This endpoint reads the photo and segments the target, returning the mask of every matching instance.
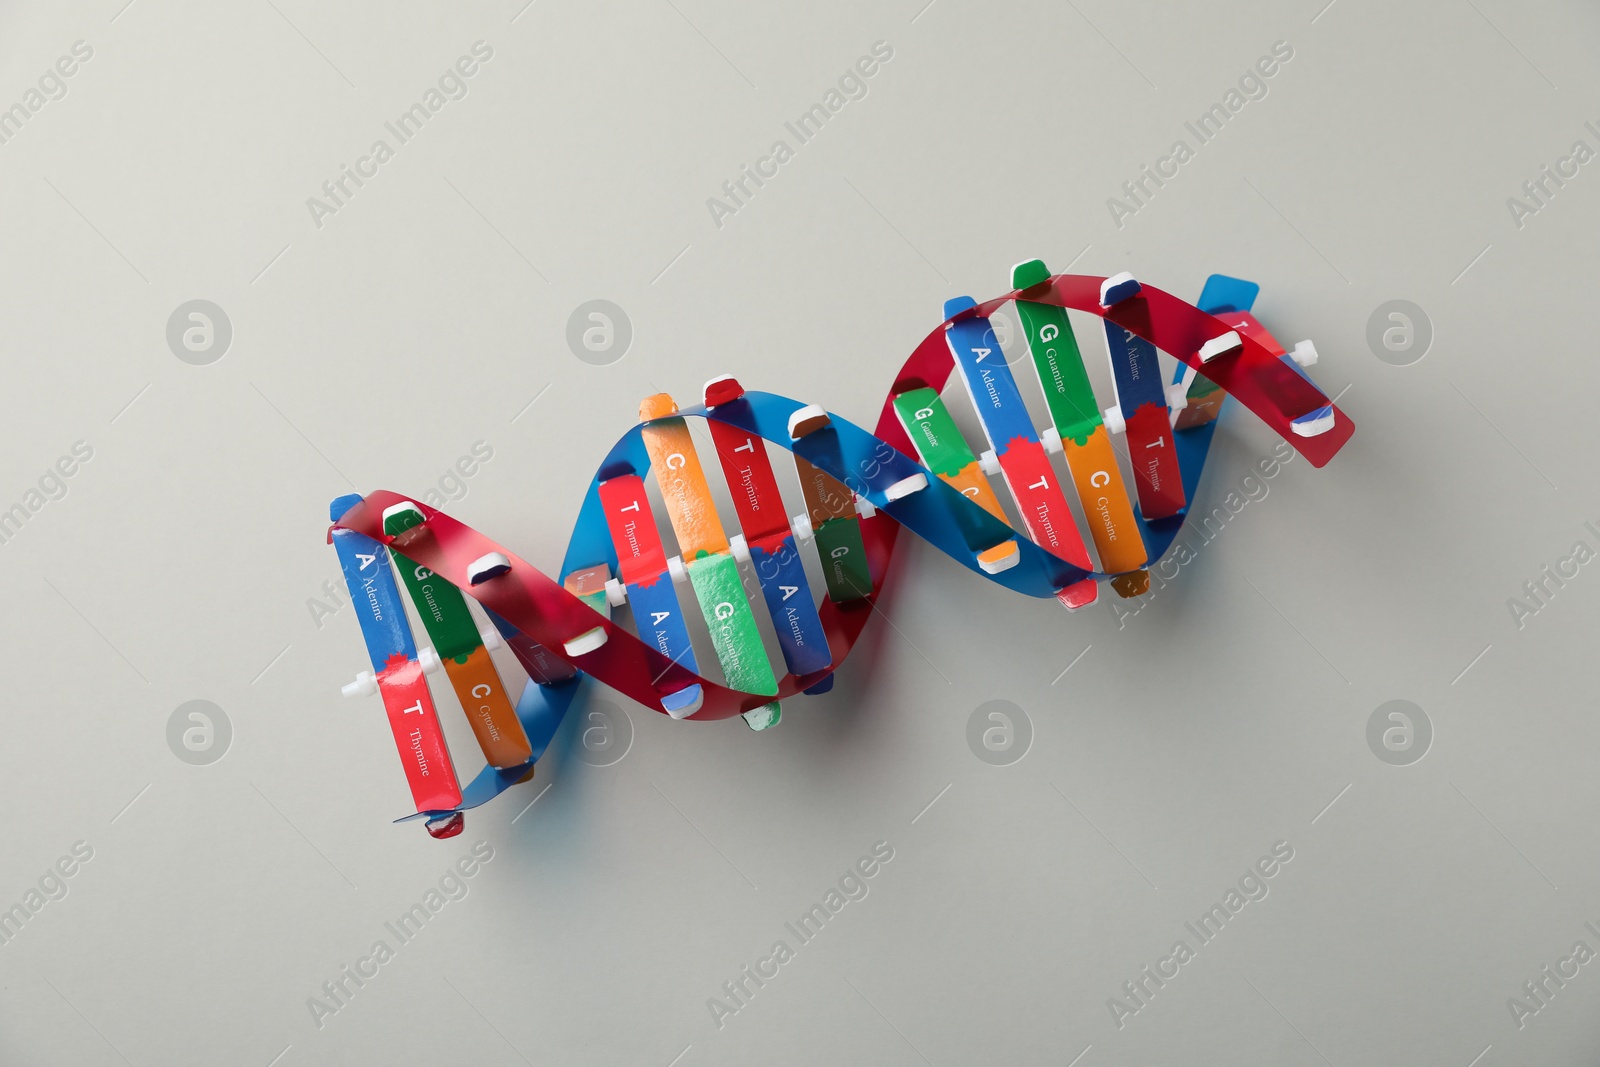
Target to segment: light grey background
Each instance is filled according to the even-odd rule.
[[[784,8],[703,0],[617,4],[101,0],[0,9],[0,106],[10,106],[80,39],[94,54],[0,149],[5,418],[0,421],[0,508],[18,503],[78,440],[94,454],[0,551],[7,685],[0,907],[11,907],[80,840],[94,855],[0,952],[0,1060],[8,1064],[968,1064],[1573,1064],[1600,1054],[1600,963],[1586,966],[1519,1030],[1506,1002],[1600,923],[1593,654],[1600,567],[1586,565],[1519,628],[1507,603],[1599,526],[1591,315],[1600,178],[1587,165],[1519,228],[1505,202],[1600,120],[1594,6],[1450,0],[1142,5],[821,2]],[[657,387],[686,400],[720,372],[871,424],[897,366],[956,293],[999,294],[1015,260],[1094,273],[1124,270],[1191,299],[1212,270],[1260,280],[1259,317],[1287,343],[1310,336],[1324,356],[1313,374],[1357,421],[1356,437],[1324,471],[1296,459],[1133,618],[1016,598],[906,538],[875,619],[830,696],[792,700],[778,730],[676,723],[628,704],[632,748],[608,767],[580,761],[576,712],[532,782],[476,813],[452,842],[391,824],[408,800],[377,700],[337,695],[365,659],[352,612],[313,618],[338,565],[324,538],[326,501],[353,488],[427,492],[479,440],[494,451],[449,511],[553,571],[593,467]],[[880,39],[895,55],[817,137],[719,229],[705,204]],[[306,203],[480,39],[494,58],[335,215],[315,226]],[[720,1029],[706,1006],[879,840],[895,859]],[[1107,1005],[1280,840],[1294,860],[1120,1030]],[[1120,229],[1106,205],[1279,40],[1294,59]],[[307,1004],[479,840],[495,858],[320,1029]],[[1274,441],[1236,406],[1225,415],[1197,507],[1216,507]],[[568,314],[596,297],[624,307],[634,332],[625,358],[598,368],[567,351]],[[1436,336],[1420,363],[1392,367],[1367,348],[1368,316],[1393,298],[1424,308]],[[234,339],[220,361],[196,367],[168,350],[167,317],[194,298],[225,309]],[[1425,759],[1395,767],[1368,750],[1368,717],[1396,698],[1422,707],[1434,731]],[[995,767],[968,750],[968,717],[991,699],[1021,707],[1033,732],[1022,761]],[[168,750],[168,717],[197,698],[224,709],[233,737],[222,760],[194,766]],[[471,741],[452,724],[458,761],[472,773]]]

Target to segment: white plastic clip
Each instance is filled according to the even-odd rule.
[[[365,696],[373,695],[379,692],[375,676],[369,671],[362,671],[357,674],[354,680],[341,688],[342,695],[346,697]]]
[[[926,476],[918,472],[893,484],[883,491],[887,501],[892,502],[902,499],[926,488],[928,484]]]
[[[443,669],[443,663],[434,649],[430,646],[418,649],[418,661],[425,674],[435,674]]]
[[[480,629],[480,638],[485,649],[489,651],[497,650],[503,646],[503,639],[497,628],[492,625],[488,625]]]
[[[1123,272],[1106,279],[1102,282],[1100,290],[1100,305],[1104,308],[1109,308],[1139,294],[1143,288],[1130,272]]]
[[[672,719],[681,720],[699,711],[703,704],[703,688],[698,684],[693,684],[680,690],[661,696],[662,708]]]
[[[511,569],[510,561],[504,554],[497,552],[490,552],[472,562],[467,569],[468,584],[475,586],[507,572]]]
[[[1302,368],[1315,365],[1318,361],[1319,355],[1312,341],[1308,339],[1296,343],[1289,354],[1295,363]]]
[[[1060,431],[1052,424],[1038,434],[1043,446],[1048,454],[1063,454],[1064,446]]]
[[[682,584],[688,580],[687,571],[680,556],[675,555],[667,559],[668,571],[675,584]]]
[[[1208,363],[1217,358],[1243,350],[1243,342],[1237,331],[1231,330],[1205,342],[1198,351],[1198,357],[1202,363]]]
[[[827,412],[822,406],[814,404],[796,410],[789,418],[787,425],[788,432],[791,438],[796,440],[831,423]]]
[[[613,607],[622,606],[626,601],[627,597],[626,586],[619,579],[611,578],[606,583],[605,590],[607,603]]]
[[[604,627],[595,627],[564,643],[563,648],[567,656],[575,658],[590,653],[600,648],[607,642],[608,634]]]
[[[1119,406],[1115,406],[1104,410],[1103,415],[1103,422],[1108,432],[1114,435],[1124,433],[1126,429],[1126,424]]]
[[[814,530],[808,513],[802,513],[793,517],[791,524],[793,532],[798,541],[803,542],[810,541],[814,536]]]
[[[733,535],[729,540],[730,553],[739,563],[748,563],[750,559],[750,551],[746,539],[741,535]]]
[[[998,475],[1001,471],[995,451],[991,450],[986,450],[978,457],[980,469],[984,474],[992,476]]]

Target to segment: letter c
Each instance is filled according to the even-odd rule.
[[[779,964],[770,957],[764,957],[756,961],[755,968],[756,972],[763,978],[771,979],[777,975],[779,970]],[[772,964],[772,970],[769,972],[764,968],[763,964]]]
[[[1110,479],[1109,474],[1105,471],[1096,471],[1091,475],[1090,484],[1097,489],[1109,484]]]
[[[779,169],[776,163],[773,163],[773,169],[769,172],[763,168],[763,164],[773,162],[771,156],[763,156],[755,162],[755,171],[763,177],[770,178],[776,176]]]
[[[371,957],[362,957],[357,960],[352,969],[361,977],[369,979],[375,977],[378,972],[378,967],[374,964],[373,968],[370,972],[363,969],[363,964],[372,963]]]
[[[666,465],[668,469],[676,470],[685,466],[687,462],[685,456],[681,453],[671,453],[666,460]]]
[[[481,699],[485,698],[491,691],[490,687],[485,683],[479,683],[472,688],[471,693],[474,698]]]
[[[1176,176],[1179,168],[1175,162],[1170,172],[1166,170],[1163,164],[1173,162],[1171,156],[1163,156],[1156,161],[1155,169],[1163,177],[1171,178]]]
[[[1554,169],[1563,177],[1570,178],[1576,176],[1579,170],[1578,164],[1574,162],[1570,156],[1564,156],[1556,161]],[[1570,172],[1562,166],[1568,163],[1572,163],[1572,169]]]
[[[1576,976],[1579,972],[1579,966],[1573,958],[1569,956],[1557,960],[1555,969],[1563,978],[1571,978]],[[1568,963],[1572,964],[1572,970],[1568,972],[1563,965]]]
[[[358,173],[364,177],[370,178],[375,176],[378,172],[378,166],[374,162],[371,171],[364,169],[363,164],[371,161],[373,157],[367,156],[363,156],[356,161],[355,168]]]
[[[1156,970],[1162,977],[1169,978],[1175,977],[1179,973],[1180,965],[1169,956],[1158,960],[1156,964]],[[1166,963],[1173,963],[1173,969],[1170,973],[1164,968]]]

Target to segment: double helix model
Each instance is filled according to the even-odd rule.
[[[1124,599],[1149,591],[1148,567],[1170,548],[1193,498],[1225,397],[1231,395],[1320,468],[1352,435],[1354,425],[1300,369],[1316,361],[1310,341],[1285,351],[1251,314],[1257,284],[1211,275],[1196,306],[1131,277],[1053,276],[1035,259],[1013,268],[1011,293],[980,304],[960,296],[901,367],[872,433],[816,405],[746,389],[731,376],[706,383],[701,404],[681,409],[664,393],[643,401],[640,421],[605,456],[584,500],[557,580],[448,514],[387,490],[333,500],[330,534],[358,613],[372,667],[343,689],[347,696],[380,693],[417,811],[434,838],[461,833],[465,811],[530,778],[586,675],[673,719],[743,718],[756,731],[775,726],[790,696],[826,693],[872,611],[902,526],[991,582],[1029,596],[1057,598],[1070,612],[1094,603],[1102,580]],[[456,774],[425,675],[444,670],[487,762],[463,789]],[[1037,431],[988,316],[1012,302],[1048,408],[1049,427]],[[1104,412],[1097,406],[1067,308],[1102,318],[1116,402]],[[686,421],[705,419],[737,516],[739,534],[727,535]],[[956,369],[988,440],[980,455],[963,439],[941,393]],[[766,444],[792,452],[806,511],[790,519]],[[724,681],[702,676],[684,613],[699,608]],[[743,576],[752,571],[784,661],[781,676],[769,656]],[[529,676],[514,704],[489,653],[505,644]],[[654,477],[679,553],[668,557],[644,479]],[[397,572],[432,645],[418,650],[395,577]],[[990,478],[997,475],[1014,501],[1021,529],[1010,524]],[[1065,494],[1069,483],[1088,527],[1098,571]],[[814,597],[804,551],[814,551],[827,595]],[[1158,348],[1177,359],[1176,376],[1163,385]],[[480,625],[463,593],[484,609]],[[631,626],[612,616],[625,605]]]

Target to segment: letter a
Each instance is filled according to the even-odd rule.
[[[306,205],[311,215],[312,220],[318,230],[323,226],[322,217],[337,214],[337,209],[315,197],[311,197],[306,200]]]
[[[737,210],[716,197],[707,198],[706,205],[716,226],[720,230],[723,225],[722,217],[735,215]]]
[[[722,1017],[735,1015],[738,1010],[728,1006],[716,998],[707,998],[707,1006],[718,1029],[722,1029],[725,1025]]]
[[[338,1009],[330,1006],[320,999],[315,997],[308,997],[306,1004],[318,1029],[323,1027],[323,1017],[336,1014]]]

